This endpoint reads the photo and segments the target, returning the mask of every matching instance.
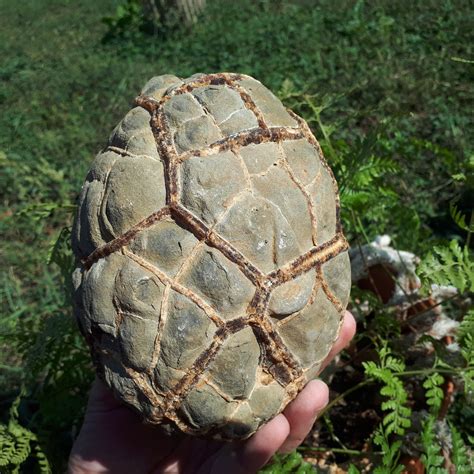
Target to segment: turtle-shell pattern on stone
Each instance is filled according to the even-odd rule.
[[[283,409],[312,377],[316,376],[338,333],[343,311],[347,304],[350,285],[350,268],[346,243],[339,220],[339,200],[336,182],[309,127],[299,116],[284,108],[280,101],[259,82],[249,76],[227,73],[196,75],[184,80],[169,75],[152,78],[136,100],[136,105],[116,127],[105,150],[96,157],[83,187],[73,233],[73,248],[79,262],[74,273],[76,317],[89,346],[99,374],[117,396],[140,413],[147,423],[171,423],[186,433],[223,439],[246,438]]]

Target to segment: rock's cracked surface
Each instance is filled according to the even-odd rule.
[[[224,439],[246,438],[288,404],[310,378],[314,377],[337,336],[343,311],[347,304],[350,285],[350,265],[340,223],[337,185],[317,142],[304,121],[286,109],[270,91],[250,76],[225,73],[193,76],[183,80],[170,75],[155,77],[146,84],[134,107],[113,132],[106,149],[94,161],[83,188],[73,232],[73,248],[79,262],[74,273],[76,315],[81,330],[89,344],[97,370],[116,395],[140,413],[148,423],[172,423],[186,433]]]

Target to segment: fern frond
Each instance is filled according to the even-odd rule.
[[[405,431],[411,424],[410,418],[411,414],[410,408],[406,406],[407,398],[407,393],[398,374],[404,371],[405,365],[403,361],[394,357],[386,344],[378,349],[380,361],[379,365],[372,361],[362,363],[367,376],[375,378],[384,384],[380,391],[380,394],[388,398],[381,405],[382,410],[388,412],[385,416],[382,423],[386,437],[393,433],[403,435]]]
[[[459,227],[467,232],[472,233],[474,232],[474,220],[472,216],[471,216],[469,224],[466,221],[466,217],[457,207],[455,202],[451,200],[450,205],[450,212],[451,216],[454,221]]]
[[[8,426],[4,425],[0,425],[0,466],[7,467],[11,469],[22,464],[29,456],[31,452],[31,441],[35,439],[35,435],[25,428],[18,424],[16,420],[10,420]]]
[[[421,279],[426,283],[434,283],[440,285],[450,285],[455,286],[462,294],[465,290],[474,291],[474,262],[472,261],[470,252],[468,247],[461,248],[456,240],[452,240],[448,246],[438,246],[434,247],[433,251],[426,256],[418,267],[417,272]]]
[[[435,424],[436,420],[434,416],[430,414],[425,421],[421,435],[421,439],[424,450],[424,452],[421,457],[421,460],[425,466],[426,472],[436,474],[446,474],[449,472],[442,467],[444,463],[444,458],[440,455],[441,447],[438,442],[434,431],[435,429]]]
[[[464,358],[466,362],[466,366],[461,373],[462,378],[464,383],[464,389],[466,394],[470,394],[474,393],[474,336],[471,334],[467,334],[462,341],[461,349],[461,353]]]
[[[400,453],[401,441],[397,441],[390,443],[388,436],[382,426],[380,426],[374,431],[373,443],[380,447],[383,454],[382,457],[382,463],[374,469],[374,474],[400,474],[403,470],[403,466],[398,464],[399,454]]]
[[[467,449],[461,436],[461,435],[454,425],[450,424],[451,435],[452,445],[451,460],[455,467],[456,465],[456,474],[468,474],[474,472],[474,466],[468,454]]]
[[[37,436],[31,431],[20,424],[18,420],[18,408],[23,391],[15,400],[10,408],[8,424],[0,424],[0,467],[6,468],[0,472],[20,472],[20,467],[32,454],[34,448],[34,453],[38,461],[40,472],[44,474],[51,474],[51,469],[49,463],[44,453],[39,446]]]
[[[462,346],[465,338],[469,336],[474,334],[474,309],[470,309],[463,318],[457,330],[457,337],[458,341]]]
[[[433,414],[436,415],[440,408],[443,400],[444,394],[440,386],[444,383],[444,378],[438,373],[433,373],[427,377],[422,386],[426,389],[425,397],[426,395],[427,403],[431,408]]]
[[[288,454],[276,454],[272,459],[271,463],[259,471],[260,473],[271,474],[288,474],[292,473],[305,474],[313,474],[316,472],[310,463],[306,462],[301,454],[295,450]]]

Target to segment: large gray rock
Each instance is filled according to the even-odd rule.
[[[246,438],[282,410],[315,375],[337,336],[350,288],[350,268],[346,244],[338,220],[337,186],[310,130],[258,81],[248,76],[224,73],[179,78],[169,75],[154,77],[143,88],[135,106],[115,128],[106,147],[94,160],[83,187],[73,231],[73,247],[78,263],[73,276],[75,311],[80,329],[89,344],[99,375],[119,398],[136,411],[149,423],[176,427],[189,434],[224,439]]]

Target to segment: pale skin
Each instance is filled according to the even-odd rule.
[[[262,427],[248,440],[241,442],[227,443],[201,440],[187,435],[166,436],[154,427],[143,424],[137,415],[115,399],[105,385],[97,379],[92,386],[84,422],[79,435],[74,444],[69,461],[69,474],[125,473],[150,474],[174,473],[181,474],[251,474],[262,468],[276,452],[284,453],[292,451],[304,440],[311,429],[318,415],[328,402],[328,386],[320,380],[312,380],[286,408],[283,412]],[[355,333],[356,325],[352,315],[346,311],[339,336],[325,362],[324,367],[349,343]]]

